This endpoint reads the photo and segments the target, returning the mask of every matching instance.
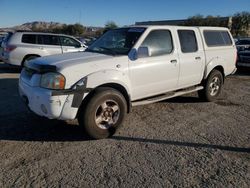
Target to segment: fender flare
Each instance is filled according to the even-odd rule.
[[[223,78],[225,74],[224,69],[225,64],[226,66],[226,61],[224,59],[217,57],[215,58],[213,58],[205,67],[205,69],[203,77],[204,80],[207,79],[207,78],[213,69],[214,70],[216,68],[220,71],[222,71],[223,76]]]

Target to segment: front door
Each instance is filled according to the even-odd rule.
[[[129,62],[130,77],[131,81],[132,89],[131,99],[135,100],[156,95],[161,94],[168,91],[174,90],[177,86],[179,70],[179,61],[177,51],[174,46],[173,38],[171,30],[164,30],[152,30],[147,36],[140,46],[143,47],[148,47],[150,53],[149,57],[141,58]]]
[[[84,49],[81,45],[81,43],[77,41],[72,38],[66,36],[62,36],[60,37],[61,41],[61,42],[63,53],[75,52],[84,51]]]

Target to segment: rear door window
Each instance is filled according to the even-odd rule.
[[[195,32],[192,30],[178,30],[178,34],[180,42],[182,52],[185,53],[189,53],[196,52],[198,49],[197,41],[196,39]]]
[[[58,46],[60,45],[60,41],[58,36],[54,35],[38,35],[38,44],[47,45],[58,45]]]
[[[36,35],[32,34],[23,34],[22,38],[22,42],[25,43],[32,44],[36,44]]]
[[[211,47],[216,46],[230,46],[232,45],[232,41],[230,36],[228,32],[226,31],[214,31],[210,30],[208,31],[204,31],[204,36],[207,46]]]

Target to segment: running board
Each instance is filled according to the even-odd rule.
[[[195,87],[190,87],[188,88],[175,91],[166,93],[162,95],[158,95],[158,96],[145,99],[139,100],[132,102],[132,106],[136,106],[149,104],[165,100],[171,98],[179,96],[190,93],[200,90],[201,90],[205,87],[201,86],[193,86]]]

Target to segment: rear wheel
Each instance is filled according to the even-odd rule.
[[[80,126],[82,126],[88,135],[95,139],[101,139],[106,138],[111,136],[115,133],[117,129],[122,123],[124,119],[127,112],[127,108],[126,101],[122,94],[116,90],[109,88],[97,88],[95,93],[87,104],[81,108],[79,114],[78,119]]]
[[[199,97],[209,102],[216,100],[218,97],[220,95],[223,84],[223,76],[221,72],[217,70],[213,70],[210,74],[205,82],[204,87],[204,89],[198,91]]]

